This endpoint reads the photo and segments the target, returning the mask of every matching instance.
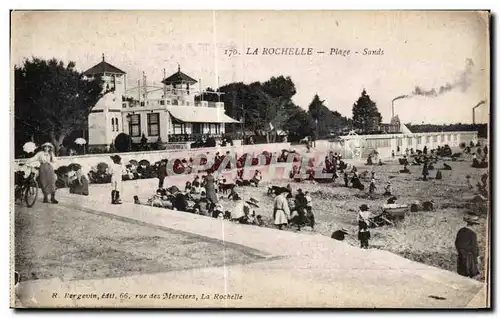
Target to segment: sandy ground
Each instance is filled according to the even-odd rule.
[[[358,245],[356,217],[359,205],[366,203],[372,212],[380,212],[383,204],[386,203],[387,197],[382,196],[387,180],[391,181],[393,194],[398,198],[397,204],[410,204],[417,200],[421,202],[435,200],[435,210],[431,212],[412,212],[394,226],[387,226],[371,229],[371,247],[389,251],[413,260],[452,271],[456,271],[456,252],[454,243],[457,231],[466,224],[462,218],[471,211],[468,205],[469,199],[476,194],[476,188],[471,189],[467,186],[466,175],[470,175],[473,186],[479,181],[481,174],[487,173],[487,169],[477,169],[470,167],[470,162],[446,162],[453,168],[452,172],[442,170],[443,180],[433,180],[437,170],[430,171],[431,181],[421,181],[421,166],[408,166],[412,174],[400,174],[399,170],[403,168],[395,161],[386,161],[384,166],[357,166],[358,172],[375,171],[377,182],[377,189],[374,195],[368,195],[369,179],[362,181],[365,185],[365,191],[344,187],[343,180],[339,179],[336,184],[314,184],[306,182],[300,183],[284,180],[263,183],[257,188],[250,187],[238,188],[237,192],[245,198],[254,197],[260,201],[260,207],[256,212],[262,215],[268,226],[272,227],[272,209],[273,199],[267,195],[267,186],[271,184],[279,186],[291,185],[294,192],[299,188],[311,192],[313,203],[313,210],[316,220],[315,232],[330,236],[333,231],[343,228],[349,229],[350,235],[345,239],[349,244]],[[486,215],[481,215],[481,224],[476,226],[476,231],[483,256],[486,242]],[[304,235],[312,233],[310,227],[301,230]],[[222,202],[225,209],[233,203],[226,200]],[[434,167],[441,168],[444,162],[440,161]],[[484,271],[478,279],[484,279]],[[296,231],[295,227],[286,230]]]
[[[72,209],[59,205],[47,205],[39,204],[35,210],[16,205],[15,218],[15,259],[16,269],[21,275],[21,281],[41,279],[59,278],[65,281],[82,279],[118,277],[137,274],[165,272],[184,269],[227,265],[228,264],[252,262],[261,258],[243,250],[227,246],[214,241],[200,240],[198,236],[125,222]]]

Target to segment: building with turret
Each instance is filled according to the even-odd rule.
[[[92,109],[88,119],[89,129],[89,147],[110,147],[117,135],[123,132],[129,135],[134,143],[140,143],[143,136],[151,143],[157,142],[159,138],[166,143],[178,143],[191,142],[197,139],[211,137],[220,138],[225,132],[225,124],[239,122],[225,114],[224,103],[220,101],[220,93],[203,91],[198,81],[182,72],[179,64],[176,72],[167,77],[165,71],[160,85],[148,84],[145,72],[142,81],[137,81],[137,86],[127,89],[127,77],[125,72],[106,62],[103,54],[102,61],[83,73],[89,78],[100,76],[103,80],[104,95]],[[218,102],[203,101],[203,96],[210,93],[218,95]]]
[[[102,77],[104,94],[92,109],[88,117],[88,130],[89,135],[88,145],[93,146],[107,147],[113,142],[117,135],[123,131],[122,97],[125,93],[126,89],[126,73],[114,66],[106,62],[103,53],[102,61],[98,64],[89,69],[82,74],[88,78]]]

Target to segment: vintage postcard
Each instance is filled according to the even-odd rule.
[[[490,308],[490,102],[490,11],[15,11],[11,11],[11,159],[11,308]]]

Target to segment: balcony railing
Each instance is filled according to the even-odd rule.
[[[195,104],[195,106],[200,107],[209,107],[213,108],[220,107],[224,107],[224,103],[222,102],[218,102],[200,101],[196,101]]]

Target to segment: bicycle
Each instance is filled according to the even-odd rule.
[[[38,183],[36,180],[36,171],[34,167],[26,165],[26,167],[30,169],[27,171],[16,171],[15,180],[15,201],[20,200],[26,202],[27,206],[31,208],[35,203],[38,195]],[[26,174],[28,175],[26,178]]]

